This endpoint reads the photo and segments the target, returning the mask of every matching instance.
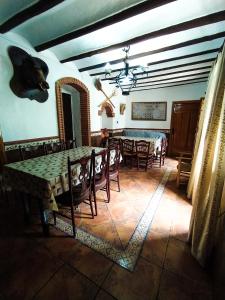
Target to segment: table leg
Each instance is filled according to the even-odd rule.
[[[24,194],[26,193],[19,192],[19,197],[22,198],[23,205],[24,211],[24,220],[27,225],[31,224],[30,223],[30,204],[29,202],[28,195]]]
[[[45,236],[49,236],[49,231],[48,216],[46,211],[44,210],[43,205],[43,200],[39,198],[38,200],[40,213],[41,223],[42,223],[43,233]]]

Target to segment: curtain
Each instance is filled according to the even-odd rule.
[[[196,137],[196,141],[193,158],[191,173],[188,188],[188,197],[192,197],[193,209],[191,219],[189,234],[189,241],[191,244],[191,249],[192,253],[199,263],[204,266],[210,257],[211,252],[214,245],[216,228],[223,188],[225,175],[225,97],[224,93],[225,77],[225,47],[219,55],[210,75],[207,91],[200,115],[198,130]]]

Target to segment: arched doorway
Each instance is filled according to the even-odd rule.
[[[58,121],[59,137],[61,140],[65,140],[64,116],[63,110],[62,93],[62,89],[63,85],[68,85],[74,88],[79,91],[80,95],[80,105],[81,125],[82,145],[91,145],[90,124],[90,106],[89,93],[88,89],[80,80],[70,77],[65,77],[58,80],[55,85],[56,89],[56,99],[57,109]]]

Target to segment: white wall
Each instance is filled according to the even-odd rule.
[[[93,84],[93,79],[87,74],[81,73],[77,70],[76,66],[72,63],[61,64],[53,54],[49,51],[44,51],[41,53],[37,53],[24,38],[12,33],[8,33],[0,36],[0,70],[1,74],[0,87],[0,127],[2,130],[4,141],[11,141],[38,138],[44,137],[57,136],[58,132],[55,89],[55,82],[59,79],[67,76],[76,78],[80,80],[88,87],[90,94],[91,120],[91,131],[95,131],[100,130],[102,123],[101,117],[98,114],[99,107],[97,106],[106,98],[101,92],[96,90]],[[8,46],[16,46],[23,49],[33,56],[38,57],[45,61],[49,68],[49,73],[47,77],[47,81],[50,87],[49,92],[49,97],[47,101],[43,103],[38,103],[37,101],[24,98],[18,98],[11,90],[9,84],[11,78],[13,74],[13,68],[7,52]],[[114,102],[115,106],[116,115],[118,115],[119,107],[119,101],[115,98],[111,100]],[[112,87],[108,85],[105,88],[103,83],[103,88],[109,95],[112,91]]]
[[[155,89],[146,91],[138,92],[132,92],[127,98],[127,102],[125,114],[126,118],[125,123],[127,128],[152,128],[169,129],[170,127],[171,115],[172,101],[198,100],[205,95],[207,83],[200,83],[191,85],[172,87],[159,89]],[[166,121],[141,121],[131,120],[131,102],[161,102],[167,102],[167,117]]]

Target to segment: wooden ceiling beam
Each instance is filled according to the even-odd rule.
[[[140,58],[151,55],[167,51],[169,51],[185,47],[194,45],[205,42],[214,40],[215,39],[224,38],[225,36],[225,31],[222,32],[203,37],[190,40],[180,43],[165,47],[154,50],[136,54],[136,55],[129,56],[129,58],[130,60]],[[123,62],[124,58],[120,58],[122,59],[113,60],[113,61],[106,62],[99,64],[86,67],[79,69],[80,72],[87,71],[97,68],[103,67],[108,63],[112,65],[117,64]]]
[[[55,6],[63,2],[65,0],[54,0],[48,1],[44,0],[40,0],[40,1],[16,14],[12,17],[2,24],[0,26],[0,33],[5,33],[32,18],[36,16],[45,12]]]
[[[187,55],[175,57],[169,59],[158,61],[146,64],[149,66],[157,64],[165,63],[182,59],[190,58],[192,57],[210,54],[213,53],[217,52],[222,48],[215,48],[213,49],[194,53]],[[174,68],[192,65],[196,64],[201,63],[209,62],[215,60],[215,58],[211,58],[211,59],[202,60],[194,62],[191,62],[186,64],[182,64],[165,68],[158,69],[154,70],[149,71],[151,72],[155,72],[163,70],[173,69]],[[104,72],[93,73],[89,75],[91,76],[95,76],[104,75],[106,74],[105,70]],[[122,71],[124,68],[119,68],[121,69],[115,69],[110,73],[118,72]],[[129,69],[132,69],[140,67],[137,65],[138,66],[129,67]],[[108,80],[107,78],[105,79],[100,79],[103,80]]]
[[[164,88],[173,87],[186,85],[200,83],[207,82],[207,80],[200,80],[201,81],[197,81],[191,82],[183,83],[172,85],[170,85],[152,88],[145,89],[135,90],[134,89],[130,91],[130,93],[133,92],[143,91],[148,90],[157,89]],[[207,79],[207,77],[205,78]]]
[[[143,73],[135,73],[135,76],[142,74],[146,74],[147,76],[143,77],[137,77],[136,76],[137,80],[141,80],[149,78],[153,78],[161,76],[165,76],[170,75],[182,73],[186,72],[197,71],[211,68],[211,65],[207,66],[205,66],[201,67],[188,69],[175,71],[174,72],[170,72],[156,75],[152,75],[148,76],[149,72],[150,73],[156,72],[158,70],[147,71]],[[160,69],[160,71],[163,71],[169,68],[163,68],[165,69]],[[116,77],[114,77],[110,79],[112,80],[113,78],[115,81]],[[116,82],[114,81],[109,83],[112,84]],[[105,80],[106,79],[101,79],[101,81]],[[214,60],[213,58],[212,61]],[[177,66],[176,67],[177,69]]]
[[[225,10],[219,12],[208,15],[191,20],[178,24],[170,26],[165,28],[136,37],[116,44],[105,47],[104,47],[87,52],[76,55],[62,60],[60,61],[63,63],[67,62],[81,59],[89,57],[95,55],[103,53],[103,52],[115,50],[132,44],[141,42],[154,38],[160,37],[166,35],[175,33],[191,29],[198,27],[215,23],[225,20]]]
[[[169,78],[163,79],[154,80],[152,81],[148,81],[137,83],[135,84],[138,85],[152,83],[158,82],[165,81],[173,79],[178,79],[188,77],[203,75],[207,75],[211,72],[208,71],[204,71],[206,72],[200,72],[195,74],[183,75]],[[128,86],[130,85],[121,85],[124,87]],[[197,77],[196,79],[198,79]],[[141,87],[140,85],[139,87]]]
[[[82,36],[111,25],[124,20],[153,9],[158,7],[169,3],[174,1],[176,0],[152,0],[150,1],[145,1],[132,6],[127,9],[126,9],[115,14],[98,21],[92,24],[86,26],[64,35],[36,46],[35,49],[38,51],[42,51],[57,45],[67,42],[71,40]]]

